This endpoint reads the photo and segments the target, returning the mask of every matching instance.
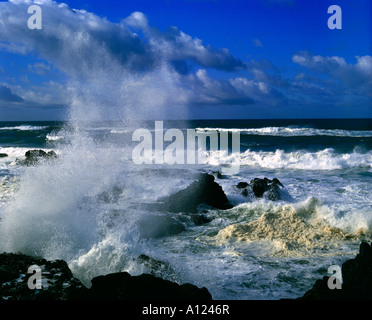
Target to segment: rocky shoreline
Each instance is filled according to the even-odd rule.
[[[88,288],[78,279],[74,277],[66,262],[62,260],[48,261],[43,258],[30,256],[19,253],[1,253],[0,258],[0,300],[213,300],[207,288],[200,288],[189,283],[181,285],[150,274],[144,274],[137,276],[133,276],[126,272],[121,272],[98,276],[91,280],[92,287]],[[360,250],[355,259],[351,259],[344,262],[341,267],[342,279],[342,289],[329,289],[330,275],[316,281],[312,288],[295,300],[357,300],[372,299],[372,246],[363,241],[360,246]],[[215,180],[215,175],[204,173],[199,176],[198,180],[185,189],[162,199],[159,204],[151,204],[152,209],[170,212],[187,212],[197,226],[211,221],[198,211],[201,204],[224,210],[234,207],[229,202],[221,187]],[[278,201],[290,197],[284,186],[278,179],[255,178],[248,182],[239,182],[235,187],[237,192],[248,198],[266,198],[272,201]],[[25,154],[26,159],[19,163],[25,165],[33,165],[44,159],[54,159],[58,156],[53,152],[47,153],[41,150],[31,150]],[[34,265],[40,267],[41,272],[42,288],[30,289],[29,279],[34,275],[27,269]],[[142,256],[143,263],[152,263],[150,257]],[[224,178],[217,172],[217,179]]]
[[[149,274],[144,274],[137,276],[132,276],[126,272],[121,272],[95,277],[91,280],[92,287],[88,288],[81,283],[81,281],[74,277],[66,262],[62,260],[49,261],[45,259],[30,256],[19,253],[2,253],[0,256],[0,300],[212,300],[212,296],[206,288],[199,288],[191,284],[186,283],[181,285]],[[38,278],[35,272],[35,268],[29,269],[32,265],[40,267],[42,277]],[[37,286],[37,279],[40,279],[41,288]]]
[[[330,289],[328,283],[330,279],[333,282],[330,276],[325,276],[321,279],[317,280],[312,288],[303,295],[299,300],[368,300],[372,299],[372,243],[361,242],[359,252],[354,259],[350,259],[344,262],[341,267],[342,282],[340,289],[336,288]]]
[[[113,273],[96,277],[91,280],[92,287],[88,288],[82,284],[80,280],[74,277],[66,262],[62,260],[49,261],[45,259],[30,256],[19,253],[1,253],[0,258],[0,300],[123,300],[127,301],[160,300],[202,300],[209,301],[214,300],[206,287],[199,288],[188,283],[182,285],[148,274],[133,276],[126,272]],[[372,300],[372,245],[362,241],[360,250],[354,259],[350,259],[344,262],[341,267],[342,277],[341,288],[330,289],[328,283],[331,276],[326,276],[316,281],[312,288],[296,300]],[[41,270],[41,288],[30,289],[30,283],[36,285],[35,273],[29,270],[29,266],[39,266]]]

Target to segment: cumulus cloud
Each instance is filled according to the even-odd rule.
[[[123,20],[124,23],[135,29],[140,29],[145,35],[154,50],[159,53],[169,61],[191,60],[203,67],[216,69],[231,72],[243,69],[245,68],[245,64],[239,59],[235,57],[225,48],[219,49],[215,49],[208,45],[205,45],[201,39],[191,36],[180,30],[174,26],[170,28],[166,32],[162,32],[154,27],[150,27],[146,16],[142,13],[138,12],[134,12],[127,18]]]
[[[107,104],[106,113],[114,104],[159,106],[164,104],[201,106],[205,105],[278,106],[288,103],[295,105],[304,101],[317,103],[335,98],[339,94],[357,94],[367,97],[371,97],[372,56],[357,56],[354,63],[349,63],[342,57],[330,57],[315,55],[305,51],[299,52],[292,56],[292,62],[301,69],[296,76],[284,78],[280,71],[268,60],[258,60],[242,61],[225,48],[215,48],[192,36],[174,26],[164,31],[152,26],[146,15],[141,12],[134,12],[116,24],[91,12],[71,8],[67,5],[50,0],[39,0],[43,14],[43,30],[28,30],[27,25],[28,16],[27,9],[31,2],[27,0],[13,0],[9,2],[0,2],[0,50],[5,50],[14,54],[34,56],[36,60],[29,63],[26,68],[30,74],[30,78],[22,77],[21,84],[0,88],[3,99],[21,99],[41,105],[68,103],[67,97],[79,96],[86,104]],[[51,81],[40,84],[30,83],[32,74],[48,75],[57,68],[70,79],[69,86],[73,90],[66,94],[66,85],[57,77]],[[255,46],[263,45],[259,40],[254,39]],[[13,93],[22,92],[22,98]],[[291,3],[285,0],[276,3]],[[83,112],[82,117],[87,115]]]
[[[372,96],[372,56],[367,55],[365,56],[355,56],[355,63],[347,63],[343,57],[334,56],[330,57],[326,56],[314,55],[308,52],[301,52],[292,56],[292,61],[312,71],[329,78],[327,83],[329,84],[329,80],[336,82],[335,84],[340,85],[340,83],[344,86],[343,90],[347,90],[346,92],[350,94],[360,94],[368,96]],[[318,82],[322,81],[319,77]]]
[[[204,105],[209,104],[252,104],[256,99],[269,92],[260,81],[256,85],[251,81],[244,84],[239,80],[218,80],[210,78],[206,69],[214,69],[226,72],[233,72],[241,70],[252,71],[258,76],[260,67],[257,63],[248,64],[235,57],[225,48],[216,49],[206,44],[200,39],[191,36],[173,26],[164,32],[150,25],[146,16],[140,12],[134,12],[119,23],[113,23],[106,19],[84,10],[77,10],[51,0],[42,0],[43,30],[27,30],[26,23],[28,18],[27,9],[30,2],[26,0],[14,0],[9,3],[0,3],[0,24],[8,26],[0,29],[0,49],[26,54],[30,52],[37,52],[48,64],[37,62],[28,66],[28,71],[39,74],[46,74],[50,69],[49,63],[76,80],[87,82],[98,81],[95,85],[97,97],[111,92],[110,103],[113,93],[108,87],[116,85],[127,98],[138,96],[133,88],[141,88],[141,98],[146,88],[138,84],[140,75],[153,95],[155,85],[148,83],[160,81],[166,84],[165,77],[169,77],[173,87],[165,90],[173,93],[169,100],[175,103]],[[134,84],[120,85],[124,77],[130,78]],[[190,63],[198,71],[191,73],[189,69]],[[167,94],[159,90],[158,97]],[[32,94],[28,91],[27,96],[31,98]],[[35,92],[34,97],[39,96]],[[163,101],[167,100],[164,96]]]
[[[28,30],[26,24],[29,17],[27,10],[30,1],[20,1],[4,2],[0,3],[0,19],[1,23],[0,34],[3,49],[11,43],[11,48],[15,50],[21,48],[29,52],[34,51],[63,71],[72,76],[77,77],[86,77],[90,70],[102,68],[108,69],[115,60],[118,64],[139,69],[149,67],[153,61],[150,50],[146,44],[135,34],[120,24],[115,24],[86,11],[70,9],[67,5],[61,5],[54,1],[46,0],[42,1],[43,23],[43,29],[38,32],[38,30]]]

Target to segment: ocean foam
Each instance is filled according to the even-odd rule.
[[[19,125],[21,126],[7,127],[0,127],[0,131],[5,130],[13,130],[26,131],[43,130],[49,127],[45,126],[41,126],[23,125]]]
[[[221,229],[218,234],[208,240],[217,245],[225,245],[234,246],[234,244],[255,244],[255,247],[262,243],[265,248],[264,255],[271,255],[280,257],[289,256],[302,256],[335,254],[334,249],[343,242],[352,241],[358,241],[366,235],[371,235],[368,225],[361,223],[359,229],[355,229],[354,232],[349,232],[328,223],[324,217],[324,211],[332,211],[315,198],[308,198],[310,199],[296,205],[288,204],[276,206],[269,204],[259,217],[248,222],[235,223]]]
[[[245,135],[257,135],[280,136],[284,137],[297,136],[323,136],[346,137],[372,137],[372,130],[354,130],[332,129],[301,128],[287,127],[274,127],[252,128],[211,128],[205,127],[207,128],[197,128],[196,130],[201,132],[208,131],[215,131],[222,132],[226,131],[231,132],[238,132]]]
[[[289,169],[312,170],[333,170],[360,167],[372,168],[372,151],[365,153],[360,153],[356,152],[340,154],[335,152],[331,147],[317,152],[302,151],[288,152],[281,150],[276,150],[275,152],[263,151],[252,151],[248,149],[244,152],[239,154],[237,153],[229,154],[225,153],[225,156],[219,152],[209,152],[208,154],[207,163],[214,166],[226,163],[238,163],[242,166],[249,166],[274,169]]]

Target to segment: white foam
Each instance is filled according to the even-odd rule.
[[[217,165],[225,163],[240,163],[240,166],[249,166],[273,169],[289,169],[312,170],[333,170],[360,167],[372,168],[372,151],[365,153],[354,152],[341,154],[335,152],[331,147],[323,150],[315,152],[303,151],[286,152],[282,150],[276,150],[275,152],[263,151],[255,151],[247,150],[240,154],[237,153],[221,156],[221,152],[210,152],[207,159],[209,165]]]
[[[23,125],[19,125],[21,126],[7,127],[0,127],[0,131],[3,130],[13,130],[28,131],[39,130],[43,130],[49,127],[47,126],[41,126]]]
[[[233,128],[229,129],[225,128],[207,128],[196,128],[196,130],[201,132],[205,131],[232,132],[238,132],[245,135],[257,135],[280,136],[286,137],[293,136],[326,136],[349,137],[372,137],[372,130],[353,130],[331,129],[302,128],[284,127],[274,127],[252,128]]]
[[[18,157],[24,157],[26,152],[29,150],[33,149],[32,148],[14,147],[6,147],[4,148],[0,147],[0,153],[4,153],[8,155],[9,156],[1,159],[5,160],[14,159]]]
[[[57,141],[63,139],[63,136],[58,135],[54,134],[50,133],[52,134],[47,134],[46,137],[47,140],[52,141]]]

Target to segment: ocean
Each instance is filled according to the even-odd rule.
[[[282,120],[214,120],[164,121],[164,130],[177,129],[186,136],[187,129],[194,129],[198,132],[234,133],[239,136],[239,152],[229,149],[222,155],[214,150],[208,151],[205,163],[157,163],[151,159],[146,163],[138,164],[133,161],[133,149],[142,142],[133,140],[133,133],[139,128],[145,128],[154,141],[154,120],[139,123],[109,122],[70,123],[66,122],[0,122],[0,251],[17,252],[67,261],[75,276],[88,286],[94,276],[115,272],[126,271],[133,275],[148,273],[180,283],[188,282],[208,289],[214,300],[273,300],[300,297],[328,272],[329,265],[339,265],[356,255],[361,241],[372,241],[372,119],[316,119]],[[186,188],[197,179],[200,173],[212,173],[234,208],[225,210],[202,206],[198,209],[208,220],[204,223],[194,223],[188,211],[173,213],[151,209],[164,198]],[[243,194],[237,183],[265,177],[269,179],[278,178],[284,187],[281,199],[274,201],[266,197],[258,198],[249,193]],[[29,166],[22,165],[26,151],[35,149],[54,150],[58,157],[52,160],[45,160]],[[240,164],[238,170],[230,175],[218,175],[232,158]]]

